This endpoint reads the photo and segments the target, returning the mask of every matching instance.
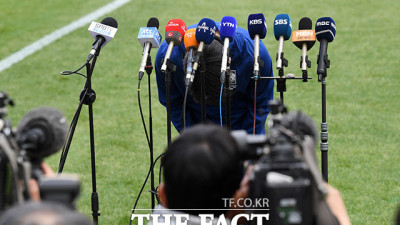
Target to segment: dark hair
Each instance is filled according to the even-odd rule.
[[[221,69],[222,59],[223,46],[220,41],[216,40],[220,37],[216,37],[211,44],[204,46],[203,55],[203,59],[204,61],[200,63],[201,67],[200,66],[199,70],[205,70],[205,79],[206,95],[205,93],[206,100],[206,104],[214,105],[218,105],[219,103],[220,89],[221,85],[220,80]],[[195,102],[200,103],[201,101],[201,84],[200,73],[197,73],[194,79],[190,92]],[[184,65],[185,71],[188,55],[186,52],[184,60]]]
[[[2,214],[0,218],[0,225],[39,225],[43,224],[62,225],[92,225],[92,222],[85,216],[75,211],[73,211],[65,206],[58,203],[42,202],[28,202],[28,203],[20,205],[15,206],[9,209]],[[45,220],[51,220],[51,223],[50,223]]]
[[[242,168],[238,154],[238,147],[235,141],[228,131],[223,128],[212,125],[197,125],[185,130],[180,137],[173,141],[166,151],[163,159],[165,188],[168,202],[168,207],[172,209],[222,209],[221,211],[205,210],[187,210],[186,212],[190,214],[210,213],[216,215],[223,214],[227,208],[224,204],[223,198],[231,198],[239,186],[242,174]]]

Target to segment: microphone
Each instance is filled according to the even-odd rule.
[[[330,68],[330,62],[328,59],[327,51],[328,43],[333,41],[335,37],[336,31],[336,27],[335,23],[333,19],[329,17],[323,17],[318,19],[315,28],[315,32],[317,40],[320,42],[320,47],[317,64],[318,63],[317,73],[319,76],[319,81],[322,81],[322,77],[326,77],[326,68]]]
[[[196,28],[191,28],[193,29],[188,29],[185,33],[184,38],[184,42],[185,48],[189,53],[189,55],[187,61],[186,78],[185,83],[186,87],[190,85],[193,82],[194,76],[192,73],[193,67],[192,69],[193,63],[194,50],[195,52],[199,46],[199,44],[195,37],[196,33]]]
[[[168,48],[162,65],[161,68],[161,72],[165,72],[167,68],[167,63],[169,60],[174,46],[178,46],[182,43],[186,29],[186,24],[180,19],[172,19],[167,23],[165,31],[165,39],[168,44]]]
[[[66,140],[68,131],[68,125],[62,112],[56,109],[47,107],[39,107],[41,108],[36,108],[28,112],[22,119],[17,127],[16,138],[17,142],[21,149],[26,151],[27,156],[29,156],[32,163],[32,176],[36,179],[38,179],[42,173],[40,169],[40,165],[44,158],[55,153],[62,148]]]
[[[221,38],[224,42],[223,48],[223,52],[221,70],[221,75],[220,79],[222,85],[225,81],[225,74],[228,62],[228,53],[229,43],[233,41],[236,35],[237,23],[235,18],[230,16],[226,16],[222,18],[220,25],[220,34]]]
[[[216,33],[217,27],[214,21],[208,18],[203,18],[198,24],[196,30],[196,39],[199,43],[198,51],[196,52],[201,55],[204,47],[204,44],[211,44],[214,39],[214,37]],[[194,75],[198,68],[199,64],[198,60],[195,60],[192,73]]]
[[[311,68],[311,62],[308,60],[307,51],[311,49],[315,43],[316,39],[314,30],[312,30],[312,21],[311,19],[307,17],[303,17],[299,22],[299,30],[297,31],[293,31],[293,36],[292,40],[295,45],[300,49],[302,50],[302,54],[300,62],[300,67],[303,72],[303,81],[306,82],[307,80],[307,68]]]
[[[288,14],[280,14],[278,15],[277,15],[274,21],[274,31],[275,39],[280,42],[279,43],[277,55],[276,57],[277,69],[281,71],[282,67],[286,67],[288,66],[288,62],[284,57],[283,49],[283,45],[284,41],[289,39],[291,35],[292,31],[292,25],[291,20]]]
[[[257,14],[250,14],[248,18],[248,28],[249,34],[252,39],[254,39],[254,69],[253,73],[254,75],[254,79],[257,80],[259,76],[259,66],[260,68],[259,62],[263,63],[262,62],[259,57],[259,39],[261,39],[265,38],[267,31],[267,26],[264,15],[261,13]]]
[[[145,67],[146,65],[146,61],[150,53],[152,47],[153,48],[158,48],[160,45],[162,38],[158,30],[159,26],[159,21],[157,18],[153,17],[148,20],[147,27],[141,28],[140,28],[139,32],[138,39],[140,43],[143,47],[143,54],[141,63],[139,71],[139,80],[141,80],[144,74]]]
[[[92,49],[89,54],[88,57],[87,61],[91,60],[94,56],[98,56],[102,47],[103,47],[112,39],[113,39],[117,31],[118,25],[117,21],[114,18],[110,17],[106,17],[100,23],[94,22],[92,22],[88,29],[88,30],[95,40],[93,44],[92,45]]]

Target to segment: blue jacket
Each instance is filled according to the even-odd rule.
[[[250,37],[247,30],[237,27],[236,36],[229,46],[231,55],[231,62],[230,69],[236,70],[237,82],[237,88],[236,92],[231,98],[231,126],[232,130],[245,130],[249,133],[253,133],[254,105],[254,82],[251,78],[253,74],[254,41]],[[171,63],[176,64],[176,72],[171,73],[171,120],[176,129],[180,132],[182,128],[182,110],[185,91],[183,61],[186,51],[183,43],[174,47],[170,59]],[[268,103],[269,100],[273,99],[273,88],[274,84],[273,80],[268,79],[259,79],[257,86],[256,133],[259,134],[265,133],[265,123],[270,110]],[[159,100],[162,105],[166,106],[166,97],[165,74],[161,72],[162,60],[165,56],[168,46],[164,40],[157,53],[155,63],[155,68],[158,90]],[[188,127],[201,122],[201,105],[193,101],[192,97],[188,93],[186,111],[186,126]],[[260,39],[260,57],[264,62],[264,67],[260,68],[260,75],[263,77],[273,77],[272,62],[268,51]],[[220,119],[219,106],[211,105],[206,106],[207,123],[211,123],[220,124]],[[225,107],[222,105],[222,112],[224,124],[225,124]],[[198,26],[197,24],[189,26],[188,29]]]

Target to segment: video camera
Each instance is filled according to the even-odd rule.
[[[318,138],[317,130],[311,118],[299,111],[291,112],[287,113],[286,107],[279,101],[273,99],[270,103],[271,111],[268,134],[266,135],[249,135],[244,131],[233,131],[232,134],[236,140],[239,146],[241,157],[244,160],[248,160],[255,166],[250,175],[249,188],[249,197],[253,203],[260,199],[267,199],[268,205],[259,206],[254,204],[246,210],[252,213],[269,214],[269,219],[266,224],[316,224],[317,205],[326,193],[322,178],[319,172],[315,153],[315,149]]]
[[[80,185],[78,178],[71,176],[57,176],[53,178],[44,177],[41,168],[40,168],[44,158],[56,152],[61,149],[65,142],[68,130],[68,125],[66,119],[60,110],[47,107],[36,108],[27,113],[20,122],[16,131],[12,129],[10,120],[6,119],[8,105],[13,106],[15,102],[4,92],[0,92],[0,212],[15,204],[21,204],[31,199],[29,188],[29,182],[31,178],[35,179],[39,185],[41,200],[46,201],[57,201],[63,203],[72,208],[73,208],[73,202],[79,193]]]

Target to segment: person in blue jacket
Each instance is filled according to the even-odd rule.
[[[250,37],[247,30],[237,27],[235,38],[229,45],[230,51],[230,66],[231,70],[236,70],[236,77],[237,87],[236,91],[231,98],[231,130],[245,130],[249,133],[253,133],[254,107],[254,96],[255,83],[252,78],[253,72],[254,41]],[[215,40],[209,45],[205,45],[203,57],[205,63],[205,67],[207,104],[206,109],[207,123],[220,124],[220,112],[219,106],[214,102],[218,102],[220,90],[220,72],[222,57],[222,42]],[[188,56],[183,42],[181,45],[174,47],[170,57],[170,62],[176,65],[176,71],[171,73],[171,121],[179,133],[183,129],[182,116],[183,103],[185,92],[185,55]],[[270,110],[268,102],[273,99],[273,91],[274,81],[270,79],[259,79],[257,84],[256,109],[256,119],[255,134],[261,134],[265,133],[265,123]],[[196,100],[196,93],[199,93],[200,86],[195,84],[200,82],[200,76],[196,76],[191,91],[192,95],[188,95],[186,105],[186,128],[202,122],[200,101]],[[168,46],[165,40],[161,45],[156,55],[155,66],[159,100],[162,105],[166,106],[166,97],[165,74],[161,72],[162,61],[165,56]],[[260,57],[263,62],[264,66],[260,68],[260,77],[273,77],[272,62],[269,53],[260,39]],[[225,121],[225,108],[223,105],[222,109],[223,121]],[[195,28],[197,23],[188,27],[188,29]]]

